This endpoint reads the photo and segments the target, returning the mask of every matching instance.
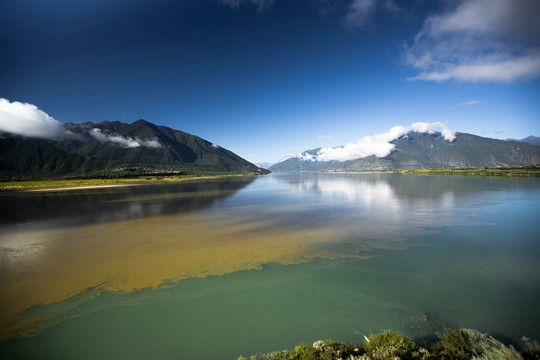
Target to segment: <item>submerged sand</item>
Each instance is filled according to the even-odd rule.
[[[404,225],[398,222],[381,228],[376,219],[386,213],[365,212],[355,221],[339,222],[338,218],[329,219],[326,212],[313,217],[299,214],[311,214],[311,205],[291,203],[277,205],[270,202],[267,207],[257,203],[202,209],[186,206],[192,212],[181,212],[140,217],[123,220],[121,216],[115,221],[109,219],[86,225],[69,224],[57,225],[51,224],[49,229],[36,229],[23,225],[3,231],[0,243],[0,339],[30,334],[40,330],[43,320],[27,310],[37,305],[58,303],[90,289],[128,292],[146,288],[157,288],[170,281],[214,275],[221,275],[241,270],[260,269],[263,264],[272,262],[290,264],[308,261],[315,258],[328,258],[348,256],[366,258],[369,251],[375,248],[404,249],[407,245],[401,241],[406,236],[423,234],[429,232],[415,224]],[[188,193],[138,194],[111,202],[126,202],[126,211],[138,214],[140,203],[159,207],[165,199],[207,196],[209,201],[235,189],[207,189],[203,192]],[[180,203],[168,203],[170,207],[182,207]]]
[[[262,263],[272,262],[291,263],[316,256],[305,247],[305,238],[323,238],[325,234],[306,231],[266,232],[257,231],[265,224],[252,223],[248,224],[222,219],[209,220],[200,214],[165,216],[41,231],[20,232],[7,235],[2,241],[0,269],[0,285],[2,289],[0,296],[0,323],[1,327],[0,338],[8,338],[25,331],[28,326],[40,321],[20,315],[27,309],[39,304],[49,304],[59,302],[94,287],[112,291],[132,291],[144,288],[160,286],[166,280],[226,274],[234,271],[259,268]]]
[[[145,288],[156,288],[171,280],[220,275],[242,270],[260,269],[262,264],[274,262],[285,264],[304,262],[316,258],[331,258],[336,256],[336,252],[329,252],[324,244],[335,243],[347,236],[348,229],[275,226],[274,219],[270,218],[248,221],[226,211],[208,213],[202,212],[161,216],[48,230],[14,232],[4,236],[0,250],[0,309],[0,338],[5,339],[39,331],[43,325],[42,320],[24,311],[36,305],[58,303],[92,288],[113,291],[133,291]],[[380,229],[365,228],[366,241],[357,243],[356,249],[389,248],[388,244],[368,240],[380,236]],[[342,254],[338,255],[368,258],[360,253]],[[392,247],[399,249],[404,245],[397,241]]]

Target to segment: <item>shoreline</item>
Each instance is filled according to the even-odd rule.
[[[126,187],[148,185],[188,181],[193,180],[214,179],[226,177],[251,176],[258,175],[253,173],[246,174],[228,174],[200,176],[185,176],[141,178],[123,179],[96,179],[74,180],[51,180],[29,181],[0,182],[0,194],[26,193],[37,192],[55,192],[64,191],[87,190],[105,188]]]
[[[249,359],[254,360],[309,359],[317,360],[328,359],[337,360],[346,358],[351,360],[374,359],[429,359],[433,360],[456,359],[537,359],[540,352],[540,347],[537,341],[524,337],[516,344],[504,343],[490,334],[467,328],[447,328],[442,332],[435,331],[433,340],[418,344],[411,338],[393,330],[367,335],[357,332],[363,343],[359,344],[339,341],[329,339],[315,341],[312,346],[304,343],[295,346],[293,350],[282,350],[263,354],[251,355]],[[248,358],[240,355],[235,360],[249,360]]]
[[[417,169],[395,170],[398,172],[403,174],[424,175],[460,176],[481,176],[504,177],[540,177],[540,168],[533,167],[535,168],[468,168],[446,169]]]
[[[44,192],[67,191],[82,190],[93,189],[108,188],[123,187],[127,187],[145,185],[142,183],[140,184],[117,184],[105,185],[107,184],[99,185],[90,185],[76,186],[72,186],[53,188],[44,188],[34,189],[22,190],[18,191],[16,190],[12,192]]]

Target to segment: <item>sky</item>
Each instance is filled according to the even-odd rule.
[[[392,128],[411,129],[418,123],[438,124],[448,130],[501,139],[540,135],[540,0],[215,0],[5,0],[0,3],[0,98],[2,107],[31,108],[46,122],[74,123],[110,121],[132,122],[142,119],[196,135],[230,150],[252,162],[275,163],[303,150],[361,143],[367,136],[390,133]],[[3,126],[19,126],[15,117],[0,109]],[[29,122],[24,130],[30,137],[40,124]]]

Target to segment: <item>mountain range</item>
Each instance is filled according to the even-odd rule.
[[[56,177],[117,176],[140,175],[150,173],[234,172],[239,173],[264,173],[269,172],[249,162],[230,151],[197,136],[163,126],[159,126],[144,120],[139,120],[130,124],[105,121],[99,123],[65,124],[65,135],[57,139],[40,139],[11,135],[6,133],[0,134],[0,178],[8,178],[16,176],[33,177]]]
[[[64,124],[62,136],[52,139],[26,137],[0,132],[0,180],[15,177],[35,178],[70,177],[117,177],[152,174],[225,173],[267,173],[266,168],[251,163],[230,151],[197,136],[163,126],[159,126],[144,120],[139,120],[130,124],[106,121],[98,123]],[[459,132],[450,140],[438,132],[409,132],[387,143],[391,150],[386,156],[380,157],[373,155],[342,160],[324,160],[320,155],[329,150],[320,148],[309,150],[268,167],[272,171],[345,171],[450,168],[470,168],[532,166],[540,164],[540,146],[534,145],[539,138],[531,136],[520,141],[492,139]]]
[[[520,140],[512,139],[506,139],[509,141],[515,141],[526,142],[530,144],[540,146],[540,137],[533,136],[529,136]]]
[[[390,142],[393,148],[389,155],[382,157],[372,155],[360,158],[343,161],[318,161],[316,156],[321,154],[321,148],[306,151],[269,167],[270,171],[329,171],[333,170],[344,171],[422,169],[504,167],[531,166],[540,164],[540,146],[532,145],[526,142],[500,140],[482,137],[465,133],[456,133],[453,141],[448,141],[439,133],[424,133],[412,131]]]

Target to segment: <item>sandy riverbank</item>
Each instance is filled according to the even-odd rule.
[[[122,184],[100,185],[78,186],[67,187],[51,188],[36,189],[22,190],[22,192],[46,192],[61,191],[84,190],[91,189],[106,188],[123,187],[138,186],[143,185],[146,183],[141,183],[137,184],[136,183],[132,184]]]
[[[248,176],[253,174],[228,174],[224,175],[194,176],[179,176],[162,178],[140,179],[121,179],[99,180],[76,180],[28,181],[0,182],[0,193],[43,192],[50,192],[82,190],[118,187],[134,186],[187,181],[194,180],[210,179],[234,176]]]

